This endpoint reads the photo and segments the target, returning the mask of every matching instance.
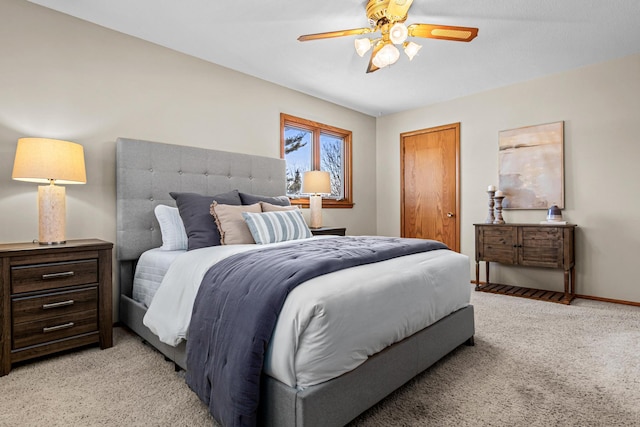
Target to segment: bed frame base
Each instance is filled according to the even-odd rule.
[[[120,308],[120,322],[122,323],[138,335],[145,341],[165,356],[169,360],[173,362],[181,368],[186,370],[186,345],[184,341],[175,347],[166,344],[160,341],[157,336],[150,331],[142,322],[146,309],[143,305],[137,302],[125,295],[121,295]]]
[[[474,333],[473,306],[468,306],[448,316],[427,328],[371,357],[363,364],[354,370],[330,381],[299,391],[285,385],[270,377],[263,378],[266,401],[261,406],[261,418],[265,425],[282,426],[333,426],[344,425],[368,409],[465,342],[472,338]]]
[[[473,345],[474,325],[474,307],[470,305],[453,313],[427,328],[371,357],[356,369],[330,381],[300,390],[288,386],[268,376],[263,376],[262,385],[260,413],[261,425],[285,427],[339,426],[349,422],[462,344]],[[177,366],[186,370],[186,346],[184,342],[174,348],[162,342],[141,323],[147,308],[125,295],[121,295],[120,308],[120,321],[145,340]]]

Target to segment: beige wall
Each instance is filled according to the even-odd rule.
[[[96,237],[110,241],[115,240],[115,139],[121,136],[275,157],[280,156],[279,117],[281,112],[351,130],[353,134],[353,183],[355,207],[351,209],[324,209],[324,224],[345,226],[351,234],[375,234],[375,118],[242,74],[79,20],[21,0],[1,0],[0,5],[0,183],[0,242],[30,241],[37,238],[37,185],[10,180],[17,139],[24,136],[43,136],[70,140],[82,144],[85,149],[88,184],[67,186],[67,239]]]
[[[565,165],[566,219],[578,224],[578,293],[594,296],[640,302],[640,288],[634,284],[632,267],[640,248],[640,224],[635,220],[640,203],[637,188],[640,181],[638,130],[640,113],[640,56],[637,55],[424,108],[377,119],[87,23],[21,0],[0,1],[0,177],[0,242],[28,241],[37,238],[36,188],[33,184],[11,181],[10,176],[17,138],[24,136],[44,136],[71,140],[85,145],[88,185],[67,187],[67,238],[96,237],[115,241],[115,138],[122,136],[279,157],[279,113],[283,112],[354,131],[354,209],[323,210],[325,224],[346,226],[351,234],[399,235],[399,133],[461,121],[462,155],[462,252],[473,257],[473,222],[482,222],[486,215],[486,185],[497,184],[497,132],[502,129],[565,120]],[[551,289],[560,286],[561,272],[525,269],[498,268],[498,280]],[[543,220],[544,211],[507,211],[504,218],[512,223]]]
[[[36,185],[14,181],[10,177],[17,138],[24,136],[44,136],[71,140],[84,145],[87,165],[88,183],[83,186],[67,186],[68,238],[97,237],[113,241],[115,237],[115,138],[121,136],[275,157],[280,156],[279,115],[283,112],[353,131],[354,188],[356,205],[354,209],[324,209],[324,224],[346,226],[352,234],[375,233],[376,222],[371,213],[375,206],[375,118],[218,66],[19,0],[4,0],[0,5],[0,136],[2,183],[0,191],[2,228],[0,242],[37,239]]]
[[[497,184],[497,137],[500,130],[558,121],[565,121],[565,218],[579,226],[577,237],[577,293],[586,295],[629,301],[640,302],[640,288],[637,284],[635,266],[640,254],[640,166],[640,54],[470,96],[432,106],[378,118],[377,123],[377,206],[378,232],[383,235],[400,235],[400,178],[399,133],[457,122],[461,122],[461,250],[471,257],[473,270],[474,246],[473,223],[483,222],[487,214],[487,185]],[[557,290],[562,290],[562,272],[547,270],[498,267],[494,269],[496,281]],[[545,219],[546,212],[541,210],[521,211],[504,211],[506,222],[537,222]]]

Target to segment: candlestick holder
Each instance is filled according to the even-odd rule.
[[[502,213],[502,204],[504,197],[505,196],[494,196],[495,204],[495,218],[493,222],[493,224],[505,224],[505,221],[503,220]]]
[[[494,203],[493,198],[496,194],[495,190],[493,191],[490,190],[486,192],[489,196],[489,214],[484,222],[486,224],[493,224],[493,220],[495,219],[493,215],[493,209]]]

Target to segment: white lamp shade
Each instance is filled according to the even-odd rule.
[[[359,39],[356,39],[354,43],[357,54],[361,57],[368,51],[370,50],[371,46],[371,40],[368,38],[363,38]]]
[[[323,171],[308,171],[304,172],[302,182],[302,193],[309,194],[330,194],[331,190],[330,177],[329,172]]]
[[[394,63],[398,60],[400,54],[397,48],[392,44],[388,44],[381,48],[375,56],[372,61],[373,65],[379,68],[383,68]]]
[[[422,46],[416,43],[412,42],[407,42],[409,43],[404,43],[404,51],[407,56],[408,56],[410,61],[412,60],[421,48]]]
[[[407,38],[408,34],[408,30],[404,23],[397,23],[392,26],[389,32],[389,39],[395,44],[402,44]]]
[[[86,175],[83,149],[82,145],[66,141],[44,138],[19,138],[14,163],[12,178],[16,180],[41,183],[48,183],[52,180],[59,184],[86,184]]]

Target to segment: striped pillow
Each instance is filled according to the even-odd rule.
[[[300,211],[296,209],[288,211],[280,211],[257,213],[242,212],[242,214],[256,243],[260,244],[275,243],[285,241],[313,237]]]

